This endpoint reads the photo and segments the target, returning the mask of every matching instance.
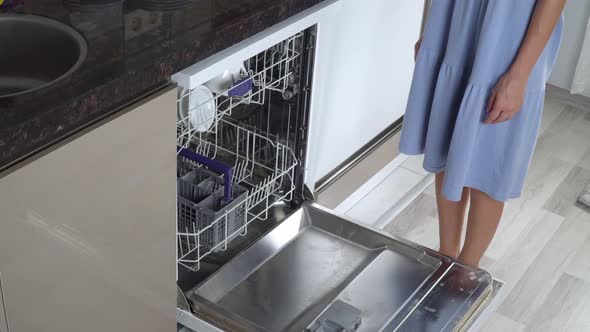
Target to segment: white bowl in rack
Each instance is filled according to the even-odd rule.
[[[214,95],[208,87],[202,85],[190,91],[184,88],[179,88],[179,100],[177,113],[178,121],[182,122],[188,130],[199,132],[207,132],[216,121],[217,105]]]

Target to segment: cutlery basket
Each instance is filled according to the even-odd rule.
[[[218,175],[200,168],[197,168],[177,179],[178,233],[200,233],[198,237],[188,236],[186,238],[180,237],[179,249],[180,253],[186,252],[192,248],[197,247],[214,252],[225,249],[228,242],[241,233],[247,221],[247,205],[248,190],[238,185],[232,185],[232,201],[226,202],[224,198],[223,179]]]

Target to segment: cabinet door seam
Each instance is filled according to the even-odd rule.
[[[4,321],[6,332],[10,332],[10,328],[8,318],[7,308],[6,303],[6,299],[3,286],[2,278],[2,274],[0,272],[0,296],[2,308],[1,308],[3,312]]]

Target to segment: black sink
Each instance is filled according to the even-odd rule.
[[[13,96],[36,90],[49,85],[67,76],[80,67],[87,55],[87,45],[83,36],[71,27],[60,22],[40,16],[24,15],[0,15],[0,98]]]

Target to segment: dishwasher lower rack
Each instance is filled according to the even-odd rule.
[[[193,172],[202,172],[200,163],[178,155],[178,179],[179,190],[177,242],[178,263],[189,270],[196,271],[200,269],[201,260],[212,253],[225,250],[232,239],[238,236],[247,234],[249,224],[256,220],[264,220],[268,218],[268,211],[275,202],[292,200],[295,187],[295,171],[298,164],[297,158],[291,148],[279,142],[277,137],[270,135],[228,119],[219,119],[220,132],[228,134],[230,139],[221,139],[216,135],[211,135],[197,144],[211,144],[216,154],[205,157],[233,166],[232,187],[234,199],[228,203],[223,203],[223,181],[217,174],[208,178]]]

